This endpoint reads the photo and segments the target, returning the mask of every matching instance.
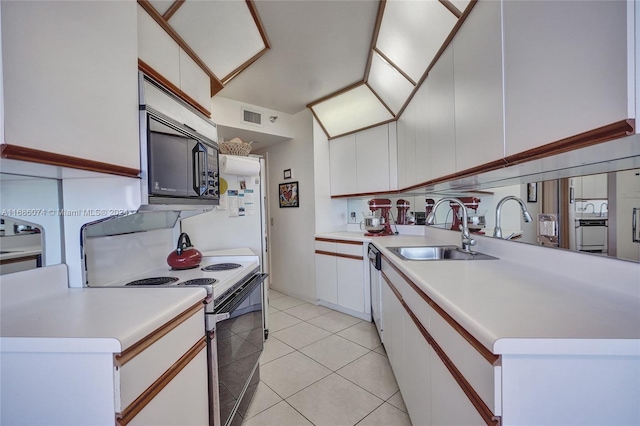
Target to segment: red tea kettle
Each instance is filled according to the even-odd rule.
[[[181,233],[178,239],[177,247],[175,251],[171,252],[167,258],[167,262],[172,269],[179,270],[195,268],[200,265],[202,258],[202,253],[192,246],[189,236],[185,233]]]

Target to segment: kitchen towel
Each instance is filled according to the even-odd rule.
[[[220,154],[220,172],[224,174],[230,174],[244,176],[257,176],[260,172],[260,165],[259,158],[255,157],[244,157]]]

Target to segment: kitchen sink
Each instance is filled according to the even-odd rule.
[[[426,260],[430,261],[437,260],[483,260],[496,259],[498,258],[477,252],[467,252],[456,246],[416,246],[412,247],[388,247],[389,250],[399,257],[406,260]]]

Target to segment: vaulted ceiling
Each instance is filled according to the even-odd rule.
[[[203,62],[212,78],[212,94],[252,105],[293,114],[309,107],[327,134],[331,138],[397,119],[421,83],[464,12],[475,0],[350,0],[331,1],[320,0],[138,0],[152,6]]]

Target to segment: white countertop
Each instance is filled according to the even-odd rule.
[[[561,264],[551,264],[548,269],[532,268],[505,259],[465,261],[412,261],[401,259],[385,248],[395,246],[444,245],[442,241],[422,236],[393,236],[369,238],[357,233],[338,232],[315,235],[316,237],[339,238],[373,242],[387,259],[399,268],[432,299],[479,341],[494,353],[517,353],[525,348],[542,353],[582,353],[603,354],[615,349],[619,353],[640,355],[640,299],[604,289],[554,272]],[[606,346],[595,340],[606,339]]]
[[[3,248],[2,251],[7,251],[7,253],[0,253],[0,261],[8,260],[17,258],[35,256],[42,254],[42,246],[33,246],[31,247],[7,248],[8,249]]]
[[[63,264],[34,270],[3,276],[0,325],[0,345],[3,352],[37,349],[41,352],[121,352],[200,301],[206,297],[206,291],[200,287],[150,289],[146,288],[91,288],[71,289],[61,279],[60,269],[66,270]],[[35,293],[40,286],[43,291],[25,297],[16,292],[20,288]],[[52,283],[45,281],[56,278],[58,282]]]

